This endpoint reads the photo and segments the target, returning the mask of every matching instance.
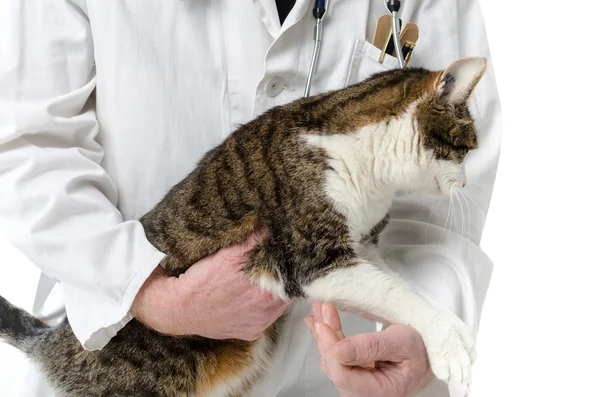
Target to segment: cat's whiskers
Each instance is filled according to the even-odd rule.
[[[449,217],[450,217],[451,205],[452,201],[450,197],[450,205],[448,207],[448,212],[446,220],[444,224],[443,229],[446,229],[446,227],[448,223]]]
[[[418,241],[417,246],[421,241],[424,235],[425,237],[425,244],[427,244],[427,234],[428,228],[431,223],[431,219],[433,214],[436,213],[441,204],[442,204],[443,200],[439,199],[439,198],[435,200],[439,202],[438,203],[434,211],[430,211],[430,214],[428,220],[426,224],[425,229]],[[419,213],[423,211],[426,207],[423,207]]]
[[[418,217],[423,211],[426,207],[422,207],[420,211],[418,212],[416,216],[412,218],[413,221],[417,219]]]
[[[471,238],[470,225],[471,225],[470,206],[464,194],[464,191],[461,189],[458,190],[459,195],[463,197],[465,201],[466,207],[467,205],[468,223],[468,237]]]
[[[452,195],[457,197],[457,200],[460,207],[461,213],[461,236],[464,236],[464,223],[465,219],[464,212],[462,205],[462,203],[460,199],[460,194],[459,196],[460,189],[458,188],[454,188],[452,194]]]
[[[444,224],[442,232],[440,238],[440,242],[443,240],[444,234],[447,230],[448,232],[450,227],[451,229],[452,223],[453,202],[452,195],[449,196],[448,212],[446,220]],[[450,220],[450,224],[448,224],[448,220]],[[447,229],[446,225],[447,226],[449,227]]]
[[[468,191],[464,190],[463,191],[464,195],[465,193],[465,197],[469,198],[484,215],[486,212],[482,210],[480,206],[478,204],[474,197]]]
[[[450,223],[448,224],[448,228],[442,232],[446,232],[446,239],[450,232],[451,232],[454,221],[454,213],[455,209],[454,206],[453,199],[451,196],[450,199],[449,207],[450,213]]]
[[[456,224],[455,227],[456,228],[455,232],[458,233],[458,220],[456,218],[456,204],[454,204],[454,220]]]
[[[452,216],[456,230],[457,232],[457,223],[458,223],[456,219],[456,210],[453,198],[451,197],[452,215]],[[452,221],[448,232],[448,237],[451,232],[452,234],[452,223],[453,225]]]

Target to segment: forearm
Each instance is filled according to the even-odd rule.
[[[0,227],[8,240],[25,254],[46,274],[62,283],[67,312],[73,328],[80,341],[88,348],[100,348],[131,318],[128,314],[129,306],[147,277],[158,264],[164,256],[147,241],[141,224],[135,221],[123,222],[113,203],[105,197],[111,193],[102,189],[111,183],[102,184],[102,170],[95,170],[92,162],[85,159],[72,159],[68,156],[39,148],[20,145],[18,152],[11,150],[9,144],[0,146],[0,166],[11,170],[0,174],[0,182],[5,188],[5,194],[0,207]],[[63,164],[59,170],[48,166],[54,162]]]
[[[111,179],[101,165],[104,155],[103,148],[97,143],[98,125],[91,97],[96,86],[91,30],[83,11],[69,2],[48,0],[27,2],[9,1],[1,5],[0,12],[10,15],[1,47],[7,50],[6,56],[13,61],[0,70],[0,185],[3,189],[0,204],[0,231],[47,275],[61,282],[67,311],[74,332],[87,349],[101,348],[130,318],[129,308],[142,284],[164,256],[148,242],[141,224],[136,221],[124,221],[116,206],[117,192]]]

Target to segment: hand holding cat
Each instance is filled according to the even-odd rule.
[[[262,235],[251,235],[244,243],[225,248],[199,261],[179,277],[167,277],[164,270],[159,266],[141,289],[134,302],[131,311],[138,320],[159,332],[171,335],[198,335],[213,339],[229,339],[254,340],[282,314],[289,304],[275,299],[268,293],[251,284],[241,270],[247,261],[250,252],[262,238]]]
[[[341,326],[339,315],[333,305],[326,303],[314,303],[313,308],[313,316],[307,316],[306,321],[317,344],[321,355],[321,367],[339,390],[341,397],[386,397],[391,396],[412,397],[427,385],[434,377],[429,366],[426,350],[420,335],[412,328],[404,325],[393,325],[380,332],[357,335],[345,339]]]

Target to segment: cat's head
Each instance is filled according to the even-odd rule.
[[[436,194],[450,195],[455,189],[463,188],[467,182],[464,170],[464,162],[468,153],[478,147],[478,137],[474,122],[468,108],[468,101],[473,91],[485,72],[487,64],[483,58],[467,58],[456,61],[442,72],[431,72],[435,76],[425,79],[428,83],[412,89],[420,90],[419,98],[413,102],[409,113],[413,132],[418,138],[418,145],[421,159],[417,165],[416,177],[411,181],[410,190]]]
[[[473,91],[485,72],[487,64],[483,58],[474,57],[457,60],[444,70],[434,71],[418,68],[396,69],[376,74],[364,81],[340,90],[301,100],[291,108],[301,115],[295,125],[306,131],[308,140],[325,148],[332,157],[348,157],[346,163],[360,164],[355,176],[386,181],[397,189],[437,194],[450,194],[457,188],[462,188],[466,181],[463,164],[468,153],[477,148],[478,139],[474,123],[468,108],[468,102]]]

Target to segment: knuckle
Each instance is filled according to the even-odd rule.
[[[370,337],[365,340],[365,348],[367,352],[372,355],[377,355],[379,352],[379,339],[373,338],[375,337]]]
[[[381,348],[381,343],[379,339],[374,337],[369,337],[365,339],[363,347],[364,347],[365,352],[368,356],[369,357],[376,357],[380,354]]]

